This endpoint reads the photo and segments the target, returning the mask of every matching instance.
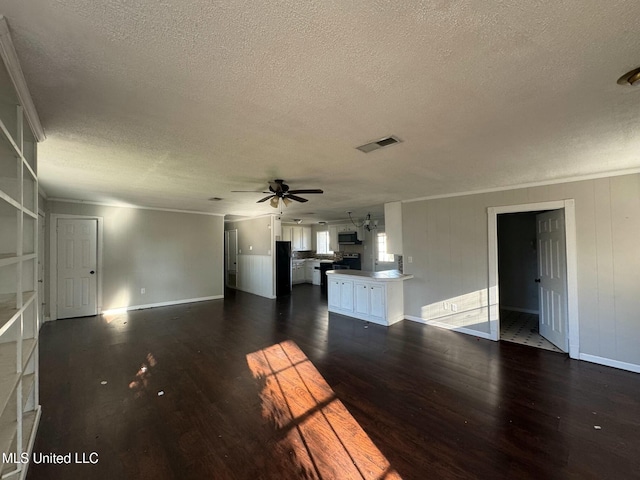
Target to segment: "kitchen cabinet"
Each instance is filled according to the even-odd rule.
[[[341,278],[339,279],[334,279],[330,280],[328,289],[329,293],[329,306],[340,311],[347,312],[352,312],[354,307],[354,302],[353,281],[348,279]]]
[[[282,228],[282,233],[281,237],[283,241],[290,241],[292,245],[292,251],[306,251],[311,250],[311,227],[283,225]]]
[[[383,284],[377,284],[370,282],[354,282],[354,288],[356,299],[355,308],[355,312],[373,319],[382,320],[385,315],[385,308],[386,286]]]
[[[292,284],[297,284],[305,282],[305,260],[294,260],[292,264]]]
[[[291,242],[292,240],[292,227],[287,225],[282,225],[281,230],[281,237],[282,241],[287,241]],[[292,251],[293,249],[293,244],[292,246]]]
[[[305,282],[308,283],[313,283],[313,278],[314,268],[315,266],[319,266],[319,261],[315,261],[311,259],[307,259],[305,263]]]
[[[413,276],[401,274],[397,271],[375,272],[367,272],[346,270],[329,273],[328,306],[329,311],[388,326],[403,319],[403,281],[413,278]]]
[[[34,110],[24,109],[22,105],[31,104],[18,62],[5,19],[0,17],[0,48],[3,52],[3,58],[9,58],[8,66],[14,65],[10,74],[0,60],[0,147],[0,455],[5,459],[12,455],[19,460],[24,452],[29,458],[41,414],[38,390],[39,378],[38,343],[40,326],[37,282],[38,276],[38,219],[37,133],[41,128]],[[26,466],[21,463],[3,462],[0,466],[0,476],[4,479],[18,480],[26,475]]]

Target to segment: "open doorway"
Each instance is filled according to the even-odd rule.
[[[557,327],[560,331],[560,345],[556,345],[541,332],[540,325],[540,256],[538,234],[539,221],[545,221],[541,211],[528,212],[506,213],[498,215],[497,225],[498,231],[498,278],[500,322],[500,339],[507,341],[558,352],[566,352],[566,314],[557,319],[563,323]],[[562,270],[561,277],[566,279],[566,262],[558,261],[556,266]],[[566,300],[567,295],[559,295]],[[551,340],[558,341],[554,336]],[[566,313],[566,307],[561,310]],[[561,211],[555,215],[562,215]]]
[[[237,229],[225,231],[225,262],[226,286],[232,288],[237,288]]]
[[[576,250],[575,203],[573,199],[496,207],[489,207],[488,212],[489,254],[489,305],[490,339],[501,340],[501,327],[505,327],[514,308],[501,310],[501,306],[514,307],[508,293],[500,291],[500,283],[504,287],[509,278],[501,282],[499,271],[499,217],[504,214],[531,212],[535,214],[536,230],[535,248],[536,270],[531,270],[531,266],[525,268],[521,265],[513,268],[516,273],[521,269],[521,274],[529,283],[532,279],[537,288],[538,316],[538,332],[562,351],[568,352],[571,358],[579,358],[579,329],[577,299],[577,273]],[[530,250],[525,256],[533,256],[531,232],[530,228],[521,247]],[[520,288],[519,294],[531,302],[531,296],[527,297],[527,289]],[[516,312],[520,317],[535,314],[526,311]],[[525,303],[521,310],[536,310]],[[534,271],[536,276],[529,278]],[[535,330],[535,325],[528,329]],[[506,299],[500,298],[506,294]],[[526,222],[524,216],[521,221]]]

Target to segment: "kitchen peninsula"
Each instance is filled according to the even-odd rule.
[[[413,275],[403,274],[396,270],[372,272],[349,270],[329,270],[327,274],[328,278],[328,311],[387,326],[404,319],[403,290],[402,282],[411,279]]]

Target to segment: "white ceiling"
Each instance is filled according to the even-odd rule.
[[[399,1],[367,0],[312,2],[293,0],[273,2],[190,0],[107,0],[0,0],[0,13],[7,18],[24,73],[48,139],[40,145],[40,181],[49,197],[240,215],[275,213],[268,203],[256,204],[261,193],[230,193],[234,190],[264,190],[269,180],[284,178],[292,189],[323,188],[325,195],[307,195],[308,203],[288,206],[284,214],[313,221],[343,218],[348,209],[361,216],[372,210],[379,212],[384,202],[502,187],[640,168],[640,88],[617,86],[617,77],[640,65],[640,2],[634,0],[500,1]],[[393,133],[404,142],[366,155],[354,148]],[[213,203],[206,199],[216,196],[225,200]]]

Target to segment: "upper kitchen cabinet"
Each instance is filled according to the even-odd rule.
[[[311,250],[311,227],[296,225],[282,225],[282,235],[281,237],[283,241],[291,241],[292,245],[292,251],[306,251]]]
[[[38,260],[38,192],[36,142],[44,139],[44,134],[25,82],[13,45],[6,20],[0,16],[0,147],[0,454],[5,458],[21,458],[32,450],[41,410],[38,395],[38,335],[41,322],[38,316],[37,268]],[[26,464],[5,462],[0,465],[0,475],[3,480],[17,480],[26,477]]]

